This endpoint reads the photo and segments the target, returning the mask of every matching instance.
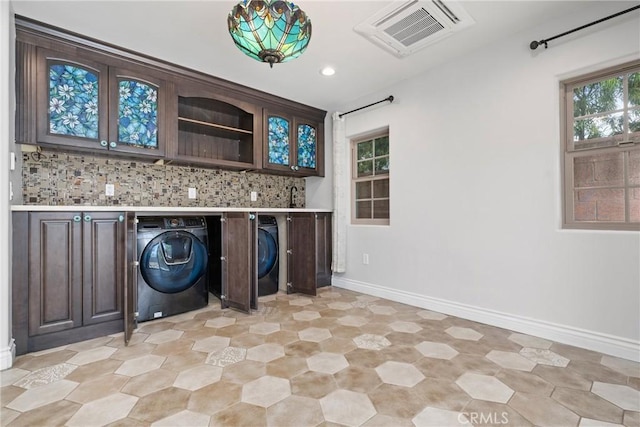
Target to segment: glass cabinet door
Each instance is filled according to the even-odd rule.
[[[316,127],[306,123],[298,123],[297,126],[297,165],[299,168],[316,169],[317,161],[317,131]]]
[[[151,81],[147,78],[141,78],[141,73],[111,68],[110,73],[110,109],[109,150],[155,156],[164,155],[164,145],[162,141],[162,124],[164,107],[163,103],[164,95],[161,81]]]
[[[43,71],[39,76],[37,82],[37,96],[40,114],[37,119],[37,132],[39,141],[81,147],[100,148],[100,141],[106,139],[107,127],[106,113],[108,100],[107,89],[107,70],[105,66],[68,55],[63,55],[56,52],[40,49],[38,53],[38,68]]]
[[[291,119],[277,115],[267,115],[267,163],[271,165],[283,166],[288,168],[292,164],[290,144],[290,137]]]

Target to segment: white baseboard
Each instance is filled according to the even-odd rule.
[[[11,368],[13,364],[13,360],[15,359],[15,344],[12,338],[10,345],[4,348],[0,349],[0,370]]]
[[[339,277],[333,276],[332,281],[333,286],[350,290],[450,315],[554,341],[599,352],[610,355],[634,361],[640,361],[640,342],[629,339],[573,327],[496,311],[432,297]]]

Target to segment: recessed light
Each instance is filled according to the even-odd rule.
[[[320,73],[325,76],[331,76],[335,74],[335,69],[334,69],[331,67],[323,67],[325,68],[321,69]]]

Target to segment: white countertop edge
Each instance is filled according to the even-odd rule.
[[[76,212],[82,211],[103,212],[128,212],[168,214],[166,213],[187,214],[197,213],[200,214],[212,213],[235,212],[275,213],[306,212],[332,212],[331,209],[290,208],[258,208],[244,207],[240,208],[228,207],[164,207],[142,206],[94,206],[84,205],[62,206],[30,205],[12,205],[10,210],[15,212],[24,211],[30,211],[63,212],[67,211]]]

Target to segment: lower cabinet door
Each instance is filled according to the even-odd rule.
[[[123,213],[105,212],[85,212],[82,217],[83,237],[83,325],[89,325],[123,318],[124,258],[125,240],[125,219]]]
[[[29,336],[48,334],[82,326],[82,214],[78,212],[36,212],[29,215],[29,243],[28,256],[29,260],[28,301],[28,326]]]
[[[317,282],[316,279],[317,273],[316,244],[317,240],[316,231],[316,213],[290,213],[287,218],[287,256],[287,293],[300,293],[312,295],[316,295]]]
[[[223,214],[221,219],[222,223],[222,281],[221,302],[222,308],[231,307],[246,312],[250,312],[251,308],[257,308],[257,222],[254,215],[246,212],[230,212]]]

